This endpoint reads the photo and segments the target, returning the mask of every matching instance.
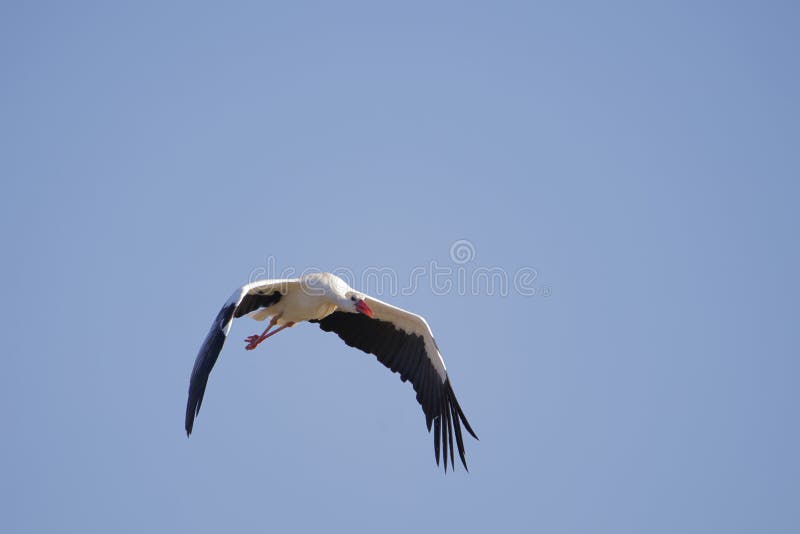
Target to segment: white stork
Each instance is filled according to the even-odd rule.
[[[451,466],[455,467],[453,444],[455,439],[462,464],[467,468],[461,429],[462,422],[469,433],[477,439],[455,397],[444,363],[429,326],[424,318],[353,290],[341,278],[329,273],[315,273],[295,279],[257,281],[243,286],[233,293],[218,314],[196,358],[190,380],[185,426],[187,436],[191,434],[195,418],[199,412],[209,375],[218,358],[231,326],[232,320],[246,315],[260,321],[272,318],[263,333],[250,336],[245,340],[247,350],[252,350],[267,338],[302,321],[318,323],[322,330],[336,333],[346,344],[376,356],[381,363],[399,374],[402,381],[410,380],[425,416],[428,432],[433,424],[435,456],[438,465],[442,445],[445,472],[448,464],[448,442]]]

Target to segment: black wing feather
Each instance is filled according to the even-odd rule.
[[[434,440],[435,456],[437,465],[441,464],[440,463],[440,436],[441,418],[437,417],[434,422]]]
[[[442,414],[441,412],[440,416],[442,423],[442,449],[444,468],[445,472],[447,471],[448,463],[448,434],[449,422],[447,418],[446,410],[443,405]]]
[[[432,358],[437,356],[427,354],[423,337],[397,329],[391,322],[370,318],[362,314],[337,311],[320,320],[310,321],[319,323],[321,330],[335,333],[348,345],[374,355],[381,363],[394,372],[399,372],[401,379],[410,381],[416,393],[416,398],[422,408],[429,433],[433,422],[435,454],[438,466],[441,446],[443,450],[446,471],[449,451],[450,463],[454,468],[453,430],[452,425],[456,425],[455,439],[462,464],[467,468],[460,426],[461,421],[471,435],[477,439],[457,402],[449,378],[442,380],[433,364]]]
[[[278,290],[268,294],[257,293],[257,289],[243,296],[241,301],[236,308],[234,316],[235,318],[239,318],[251,312],[261,308],[266,308],[280,301],[282,295]]]
[[[455,434],[457,442],[458,451],[462,462],[467,470],[466,466],[464,449],[463,438],[461,430],[460,420],[457,412],[455,406],[451,405],[451,412],[454,423],[455,429]]]
[[[265,295],[259,292],[260,287],[255,287],[242,297],[240,303],[231,302],[222,308],[213,323],[199,351],[191,374],[185,419],[185,428],[187,436],[191,434],[195,418],[199,412],[210,374],[218,358],[227,337],[227,325],[234,318],[238,318],[258,309],[268,307],[280,301],[283,293],[276,291]]]
[[[199,412],[210,373],[216,362],[226,339],[225,329],[227,324],[233,317],[236,306],[234,302],[221,309],[212,326],[198,354],[191,374],[185,421],[185,428],[187,436],[191,434],[195,418]]]

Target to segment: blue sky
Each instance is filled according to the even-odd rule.
[[[546,532],[551,533],[797,532],[800,527],[797,300],[798,289],[798,8],[792,2],[416,3],[56,3],[40,2],[0,6],[0,158],[4,296],[4,370],[0,375],[0,528],[3,532],[350,531]],[[433,261],[452,266],[449,247],[460,238],[471,242],[476,255],[463,268],[536,269],[536,295],[435,292],[429,287],[385,299],[425,315],[434,329],[462,406],[481,440],[466,441],[470,472],[441,473],[411,388],[373,360],[310,325],[301,325],[246,353],[240,340],[264,326],[251,321],[238,321],[216,367],[191,440],[182,431],[190,367],[210,323],[230,292],[273,259],[280,268],[392,268],[401,278]]]

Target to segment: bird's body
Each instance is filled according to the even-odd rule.
[[[322,319],[335,311],[337,307],[336,295],[332,289],[338,286],[335,280],[342,280],[328,273],[314,273],[299,279],[280,280],[286,288],[280,300],[269,306],[260,308],[249,315],[253,319],[262,321],[270,317],[276,317],[276,324],[280,326],[288,324]]]
[[[338,277],[329,273],[313,273],[297,279],[267,280],[250,283],[236,290],[221,309],[196,359],[191,378],[186,415],[186,432],[190,434],[202,401],[209,375],[219,355],[234,318],[246,316],[262,321],[270,318],[269,327],[260,335],[256,334],[246,339],[248,350],[252,350],[269,337],[297,323],[305,321],[319,324],[322,330],[335,332],[347,344],[378,357],[379,361],[401,376],[402,381],[411,381],[424,412],[429,432],[433,424],[436,459],[438,464],[440,443],[444,450],[445,470],[448,462],[448,441],[451,464],[453,460],[454,431],[460,457],[466,469],[465,455],[461,430],[462,422],[470,434],[476,437],[455,398],[445,365],[427,322],[422,317],[357,292]]]

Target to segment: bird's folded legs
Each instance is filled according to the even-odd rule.
[[[250,336],[244,340],[247,344],[245,347],[246,350],[253,350],[262,342],[266,339],[289,327],[293,326],[295,322],[290,322],[280,327],[273,331],[269,331],[277,324],[278,317],[273,317],[266,329],[265,329],[261,335],[255,334]]]

